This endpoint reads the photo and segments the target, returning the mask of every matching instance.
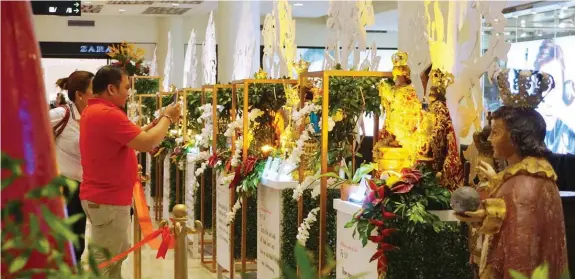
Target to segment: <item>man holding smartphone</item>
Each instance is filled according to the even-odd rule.
[[[83,177],[83,182],[80,188],[80,199],[85,213],[92,224],[92,243],[97,247],[107,249],[113,257],[130,248],[129,238],[130,210],[132,202],[134,185],[137,181],[138,165],[135,151],[145,152],[149,151],[159,144],[166,136],[170,126],[178,121],[180,116],[180,107],[178,103],[174,103],[168,106],[161,115],[147,130],[143,130],[130,121],[123,110],[129,97],[130,84],[128,74],[120,68],[111,66],[104,66],[98,71],[93,79],[93,90],[94,98],[88,101],[88,106],[84,109],[80,122],[80,152],[82,157]],[[102,274],[109,279],[121,278],[121,260],[102,269]],[[106,257],[102,252],[98,251],[94,255],[98,263],[105,261]]]

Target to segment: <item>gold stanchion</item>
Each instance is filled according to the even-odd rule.
[[[142,274],[141,267],[142,263],[141,252],[141,248],[138,248],[134,253],[134,261],[133,266],[134,270],[133,279],[141,279]],[[138,213],[134,204],[133,209],[134,209],[133,222],[133,243],[139,243],[141,240],[141,230],[140,225],[138,219]],[[140,180],[140,183],[146,183],[148,180],[148,176],[142,174],[142,166],[138,164],[138,176]]]
[[[182,204],[178,204],[174,206],[172,211],[174,218],[172,230],[174,234],[175,238],[174,257],[174,278],[179,279],[187,279],[187,257],[188,253],[187,248],[187,234],[195,234],[201,231],[203,226],[201,222],[196,220],[194,224],[195,228],[191,228],[187,227],[187,213],[186,206]]]

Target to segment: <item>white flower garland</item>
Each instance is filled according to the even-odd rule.
[[[199,108],[202,113],[201,116],[197,119],[198,123],[203,123],[204,126],[198,139],[197,145],[205,148],[209,148],[211,141],[211,137],[213,133],[212,107],[212,104],[205,104]]]
[[[243,149],[243,137],[249,135],[242,135],[236,140],[235,145],[235,151],[231,159],[231,166],[234,167],[238,166],[240,162]],[[224,135],[229,138],[233,136],[236,130],[243,127],[243,116],[238,116],[236,120],[228,124],[228,126]],[[242,198],[238,197],[231,211],[227,213],[227,224],[228,226],[234,221],[236,213],[241,207],[241,199]],[[259,109],[255,108],[248,113],[248,124],[250,128],[254,120],[265,113]],[[236,189],[236,192],[240,192],[241,186],[240,184]],[[220,162],[217,163],[220,164]],[[233,180],[233,174],[232,177]]]
[[[226,225],[229,226],[234,222],[237,211],[241,208],[241,200],[243,199],[238,198],[235,203],[231,211],[232,212],[228,212],[227,215]]]
[[[318,180],[319,180],[319,173],[315,175],[306,177],[302,182],[295,187],[292,198],[297,201],[302,196],[305,189],[309,188],[310,184],[311,185]]]
[[[234,154],[231,159],[231,165],[232,167],[236,167],[239,164],[242,153],[243,147],[243,136],[241,136],[236,140],[235,145],[235,150]]]
[[[302,132],[296,143],[296,148],[293,149],[287,160],[289,162],[294,165],[298,165],[300,163],[301,157],[303,153],[303,149],[306,141],[310,139],[310,133],[314,133],[315,132],[314,128],[312,124],[309,124]]]
[[[318,206],[310,211],[305,219],[298,229],[298,233],[296,237],[299,243],[304,247],[306,246],[307,239],[309,238],[309,230],[313,224],[313,223],[317,221],[316,217],[317,213],[320,209]]]

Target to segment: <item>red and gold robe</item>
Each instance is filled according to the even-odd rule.
[[[430,147],[429,151],[432,159],[432,167],[436,172],[441,172],[440,184],[452,191],[463,185],[464,179],[464,173],[456,139],[456,136],[451,117],[445,102],[439,101],[433,101],[430,106],[430,110],[435,118],[435,122],[432,135],[429,142]]]
[[[511,269],[530,275],[536,267],[545,263],[549,264],[549,279],[558,278],[567,266],[567,255],[564,219],[561,199],[555,182],[556,175],[551,165],[543,158],[527,157],[520,162],[505,169],[491,183],[490,197],[483,202],[487,215],[481,224],[480,232],[486,234],[480,264],[480,279],[512,279],[509,270]]]

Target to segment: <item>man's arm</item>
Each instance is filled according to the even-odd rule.
[[[146,125],[147,126],[142,127],[142,131],[147,131],[154,127],[157,124],[154,122],[152,122]]]
[[[143,129],[149,129],[141,132],[137,136],[127,143],[127,146],[136,150],[140,152],[147,152],[151,150],[156,146],[160,144],[167,134],[168,131],[171,124],[171,122],[168,117],[161,117],[155,126],[149,127],[147,126]]]

